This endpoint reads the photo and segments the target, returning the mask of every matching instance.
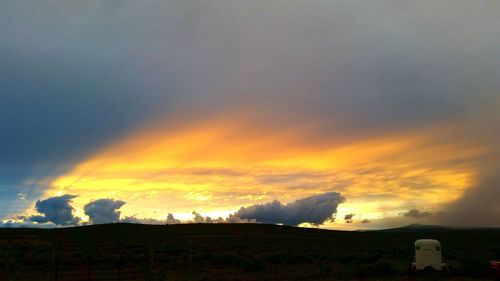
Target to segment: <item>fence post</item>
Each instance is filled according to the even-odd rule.
[[[57,281],[57,270],[56,259],[56,255],[54,246],[54,242],[52,240],[51,247],[51,281]]]
[[[189,240],[188,260],[188,281],[191,281],[192,279],[192,240]]]
[[[275,263],[273,268],[274,274],[274,280],[278,280],[277,276],[278,274],[278,265],[279,264]]]
[[[118,264],[118,281],[121,281],[121,276],[122,258],[121,249],[118,251],[120,251],[119,255]]]
[[[94,262],[95,254],[95,245],[90,246],[92,245],[91,244],[87,242],[85,246],[87,250],[87,259],[86,257],[87,263],[87,281],[91,281],[92,277],[92,267]]]
[[[10,251],[11,249],[10,244],[11,246],[9,239],[7,239],[6,256],[6,260],[5,267],[7,280],[11,281],[11,258]]]
[[[147,275],[147,280],[149,281],[153,281],[154,277],[154,249],[152,243],[149,247],[148,252],[148,256]]]

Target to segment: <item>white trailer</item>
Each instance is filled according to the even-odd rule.
[[[412,262],[412,267],[414,270],[437,271],[441,271],[447,268],[446,264],[442,263],[442,258],[441,245],[439,241],[432,239],[422,239],[415,241],[415,256],[413,264]]]

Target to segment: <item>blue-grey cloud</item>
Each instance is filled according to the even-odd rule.
[[[112,223],[120,221],[120,216],[121,212],[119,210],[125,203],[124,201],[111,199],[97,199],[99,200],[92,201],[84,206],[84,210],[85,214],[89,217],[91,223],[94,224]]]
[[[333,192],[317,195],[305,198],[286,204],[277,201],[240,208],[234,215],[239,218],[245,220],[255,220],[256,222],[278,224],[278,223],[295,226],[303,223],[307,223],[319,225],[330,220],[334,220],[334,216],[337,211],[337,206],[345,200],[339,193]]]
[[[39,223],[41,224],[46,223],[52,223],[56,225],[69,226],[78,224],[79,219],[72,214],[74,209],[70,204],[76,196],[67,194],[67,195],[58,196],[49,198],[42,201],[38,200],[35,205],[36,211],[41,215],[34,215],[27,218],[28,221]]]
[[[169,213],[168,213],[167,217],[163,219],[143,218],[139,218],[135,216],[127,216],[123,218],[120,219],[120,222],[128,223],[147,224],[161,225],[164,224],[178,224],[182,223],[181,221],[175,218],[173,214]]]
[[[11,221],[9,220],[5,222],[0,222],[0,227],[9,228],[52,228],[57,227],[57,225],[49,222],[50,223],[40,223],[28,221],[27,220],[23,221]]]
[[[401,215],[402,215],[409,218],[423,218],[428,217],[432,215],[430,212],[426,211],[420,211],[417,209],[412,209],[406,212],[402,212]]]
[[[169,213],[166,218],[165,221],[168,224],[179,224],[180,222],[180,220],[176,219],[173,214]]]
[[[351,213],[350,214],[346,214],[344,217],[344,221],[347,223],[352,223],[353,221],[353,217],[356,215]]]

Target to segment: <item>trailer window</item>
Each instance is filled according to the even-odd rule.
[[[441,247],[440,246],[436,246],[435,249],[437,251],[441,251]]]
[[[415,250],[420,250],[420,246],[415,246]]]

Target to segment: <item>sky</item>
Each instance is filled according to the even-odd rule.
[[[459,226],[500,226],[500,35],[500,1],[330,1],[228,1],[61,1],[0,1],[0,226],[53,227],[112,222],[171,223],[194,222],[256,222],[352,230],[396,227],[414,223]]]

